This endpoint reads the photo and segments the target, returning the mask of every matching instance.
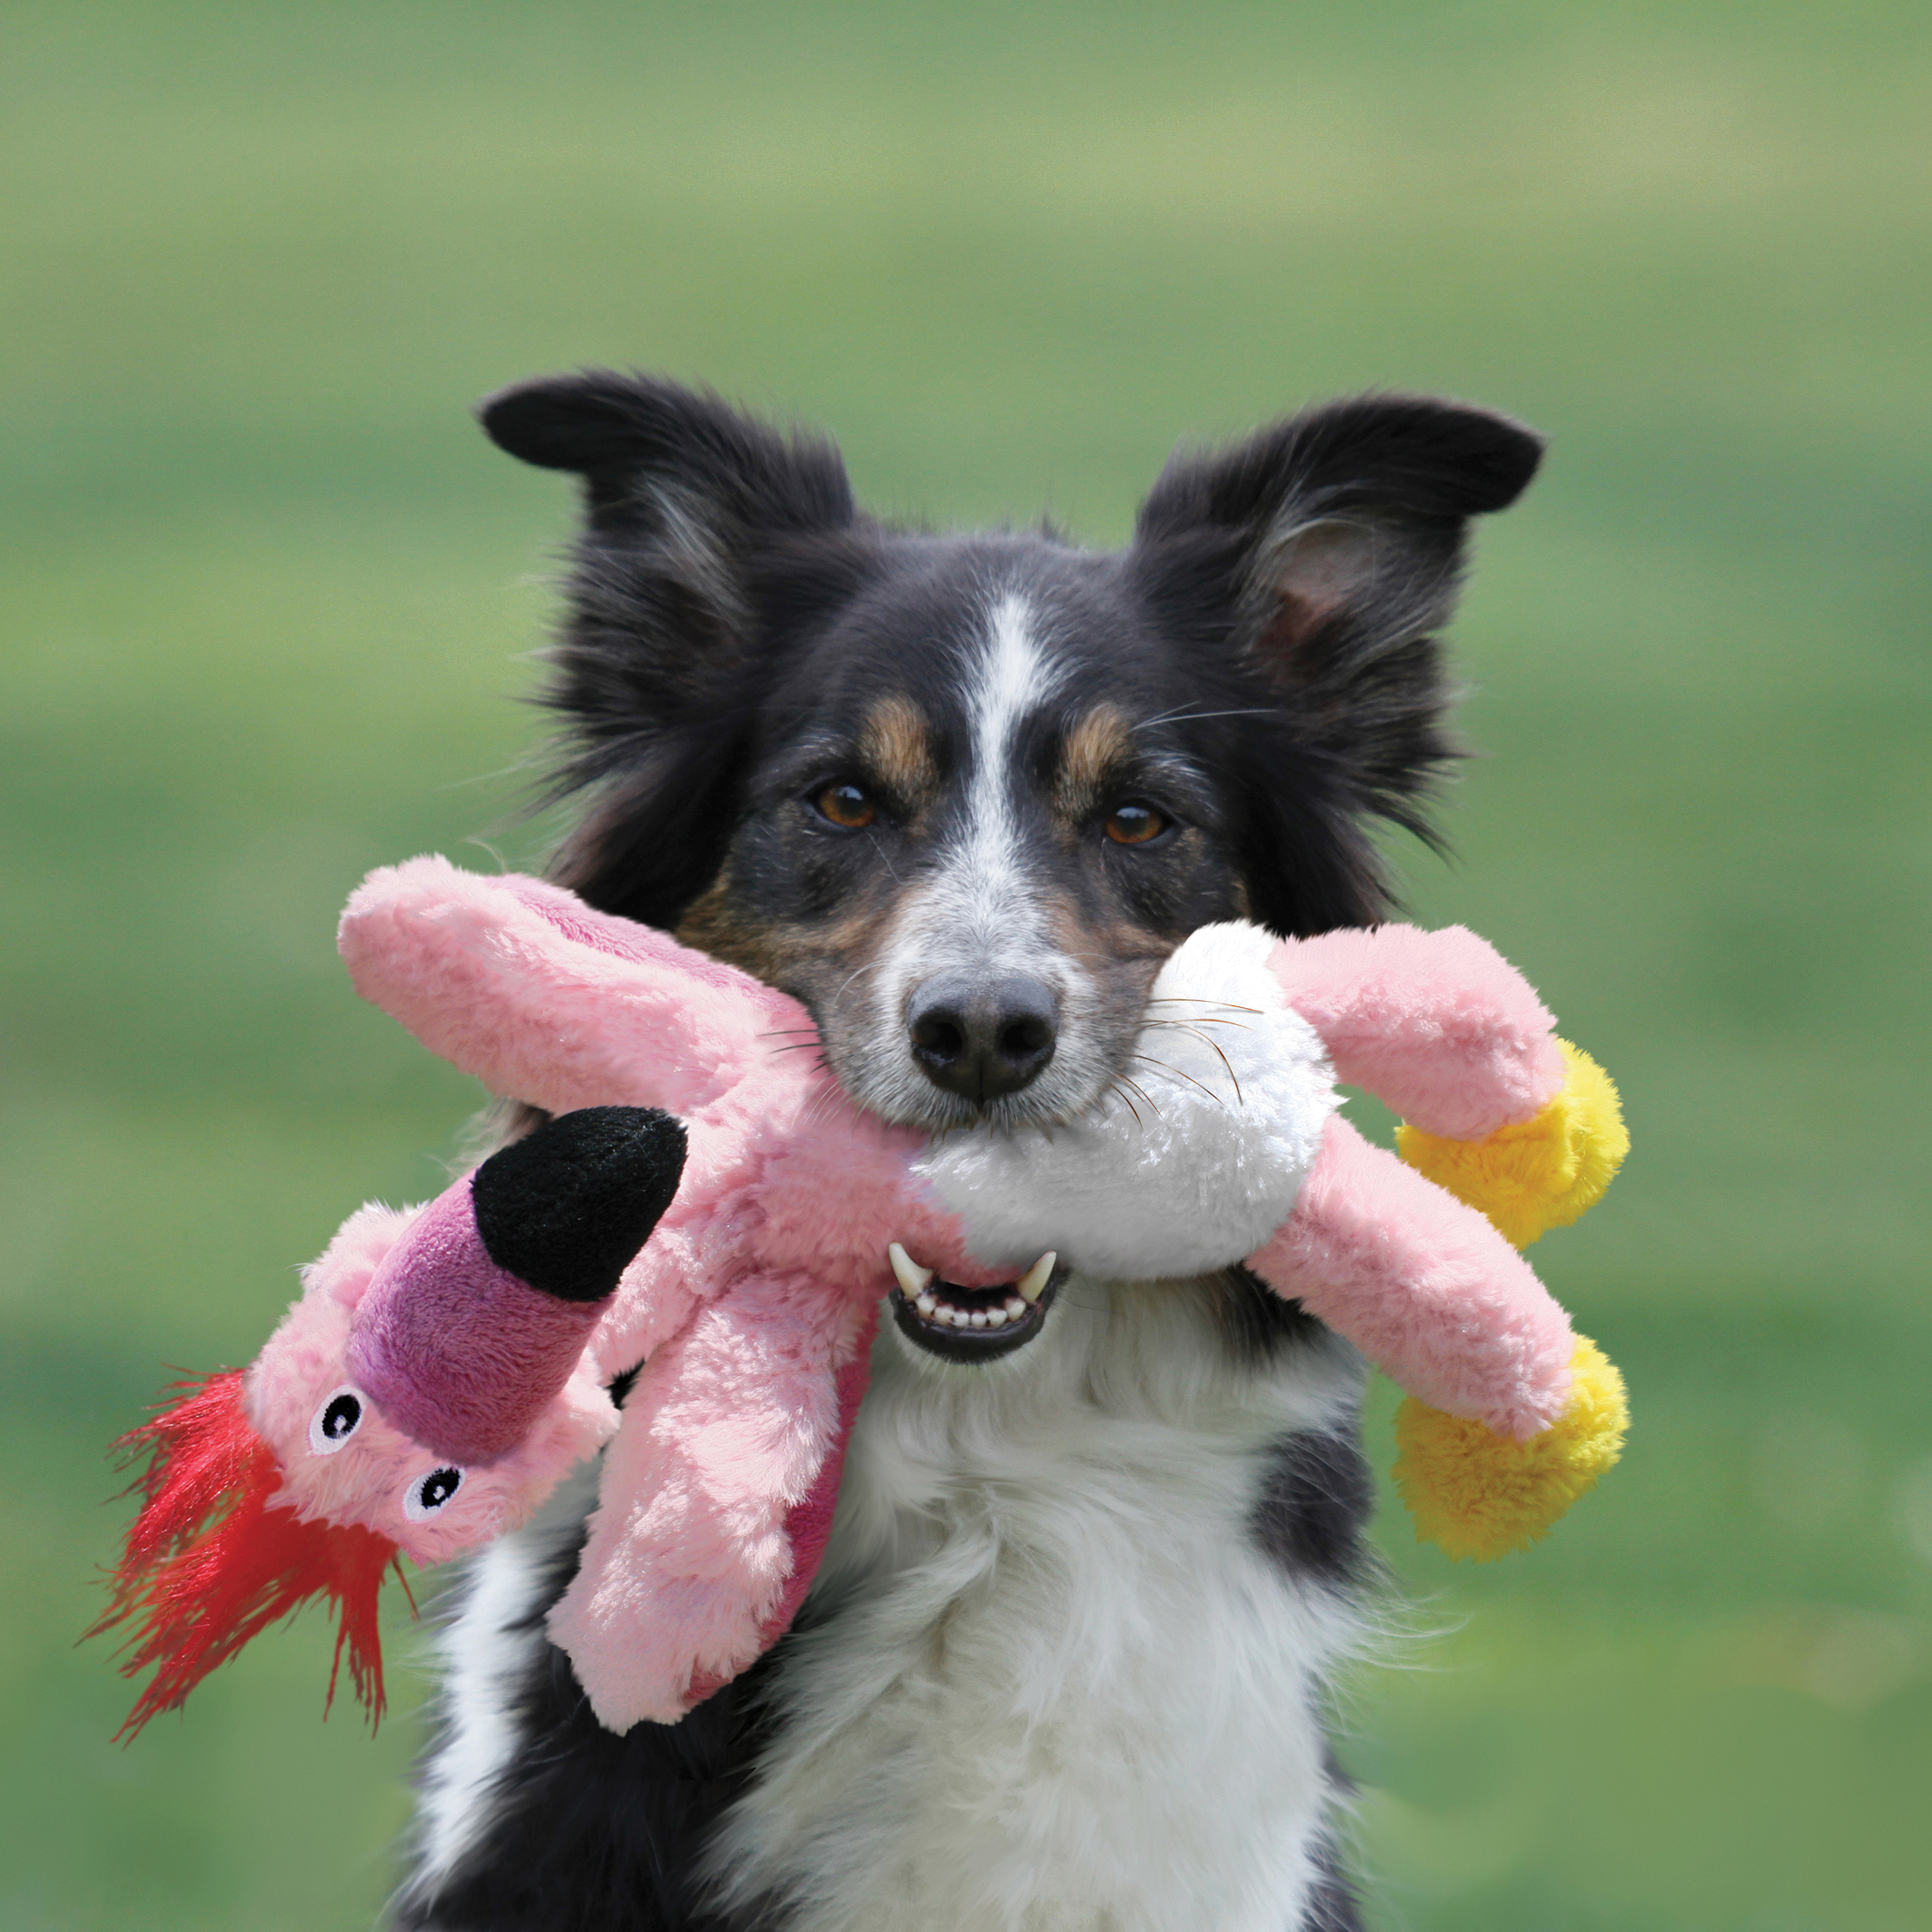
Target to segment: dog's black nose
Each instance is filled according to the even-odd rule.
[[[913,996],[908,1029],[911,1053],[928,1078],[941,1088],[980,1104],[1026,1087],[1052,1060],[1057,1042],[1058,1001],[1052,989],[1036,979],[1016,974],[984,977],[956,974],[934,978],[920,987]]]

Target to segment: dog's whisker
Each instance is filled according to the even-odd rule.
[[[1195,1016],[1186,1019],[1150,1019],[1144,1023],[1149,1028],[1192,1028],[1206,1026],[1219,1025],[1235,1028],[1239,1030],[1252,1030],[1243,1022],[1220,1018],[1210,1016]]]
[[[829,1004],[835,1004],[856,980],[867,974],[878,970],[886,962],[882,960],[875,960],[861,965],[854,970],[834,992]]]
[[[1161,1068],[1175,1077],[1185,1080],[1197,1088],[1218,1105],[1226,1106],[1226,1102],[1208,1087],[1181,1070],[1144,1054],[1136,1054],[1132,1058]]]
[[[1167,995],[1150,999],[1147,1004],[1209,1004],[1227,1010],[1259,1015],[1264,1010],[1238,1003],[1201,996],[1180,996]]]
[[[1268,707],[1254,707],[1209,712],[1191,712],[1184,706],[1171,712],[1140,721],[1130,728],[1136,731],[1144,730],[1167,723],[1201,722],[1221,718],[1277,715]]]
[[[1183,1030],[1196,1033],[1221,1060],[1229,1076],[1238,1104],[1244,1106],[1245,1103],[1238,1078],[1226,1054],[1210,1036],[1198,1033],[1197,1028],[1190,1024],[1184,1026]]]

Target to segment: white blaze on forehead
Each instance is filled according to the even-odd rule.
[[[970,807],[972,835],[976,844],[986,833],[1012,835],[1012,763],[1016,739],[1030,715],[1052,694],[1058,682],[1058,673],[1040,650],[1029,607],[1020,596],[1009,592],[996,604],[968,693],[973,719],[974,775]]]
[[[1053,694],[1059,674],[1040,646],[1032,613],[1023,598],[1008,592],[993,607],[980,650],[968,670],[964,694],[971,722],[973,763],[964,824],[954,848],[945,856],[936,891],[962,929],[948,950],[977,953],[986,963],[1019,965],[1044,943],[1038,898],[1024,866],[1015,804],[1016,758],[1021,734],[1031,715]]]
[[[1034,614],[1022,596],[1007,591],[992,604],[977,649],[963,668],[963,694],[969,724],[972,757],[962,822],[941,854],[929,884],[906,908],[880,991],[889,1004],[896,1004],[932,974],[950,969],[1022,970],[1052,982],[1063,992],[1084,975],[1069,961],[1053,954],[1042,896],[1025,860],[1015,799],[1018,746],[1028,722],[1055,691],[1061,675],[1040,641]]]
[[[856,1076],[863,1103],[893,1118],[932,1120],[935,1107],[956,1117],[962,1102],[944,1102],[908,1049],[905,1031],[919,988],[944,974],[982,980],[1020,974],[1045,984],[1058,1003],[1058,1035],[1052,1063],[1016,1097],[995,1104],[1006,1114],[1040,1119],[1064,1119],[1086,1108],[1104,1084],[1107,1070],[1095,1023],[1098,984],[1090,963],[1064,950],[1061,897],[1046,872],[1046,847],[1025,835],[1021,755],[1025,732],[1064,679],[1036,614],[1019,594],[1006,590],[988,601],[982,632],[959,666],[958,691],[967,728],[968,754],[960,794],[949,802],[946,834],[904,894],[868,996],[878,1051]]]

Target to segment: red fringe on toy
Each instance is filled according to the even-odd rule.
[[[368,1528],[300,1520],[293,1508],[270,1507],[283,1480],[274,1453],[254,1431],[244,1404],[242,1370],[231,1370],[173,1386],[190,1392],[115,1445],[130,1457],[148,1455],[148,1466],[131,1487],[143,1500],[113,1579],[113,1602],[88,1636],[132,1624],[132,1652],[121,1667],[127,1676],[154,1671],[116,1738],[130,1738],[156,1714],[181,1707],[195,1685],[265,1628],[320,1595],[332,1600],[338,1624],[326,1712],[332,1702],[346,1647],[353,1688],[377,1723],[385,1706],[377,1606],[380,1588],[392,1564],[401,1575],[396,1544]]]

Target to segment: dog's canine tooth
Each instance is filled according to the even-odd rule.
[[[934,1278],[934,1270],[922,1268],[913,1261],[901,1244],[895,1241],[889,1245],[886,1256],[898,1282],[908,1297],[916,1300],[926,1292]]]
[[[1028,1304],[1037,1302],[1051,1276],[1057,1259],[1057,1252],[1049,1250],[1041,1256],[1016,1284],[1017,1294]]]
[[[914,1298],[914,1305],[921,1315],[930,1318],[934,1315],[939,1306],[938,1300],[928,1291],[920,1294]]]

